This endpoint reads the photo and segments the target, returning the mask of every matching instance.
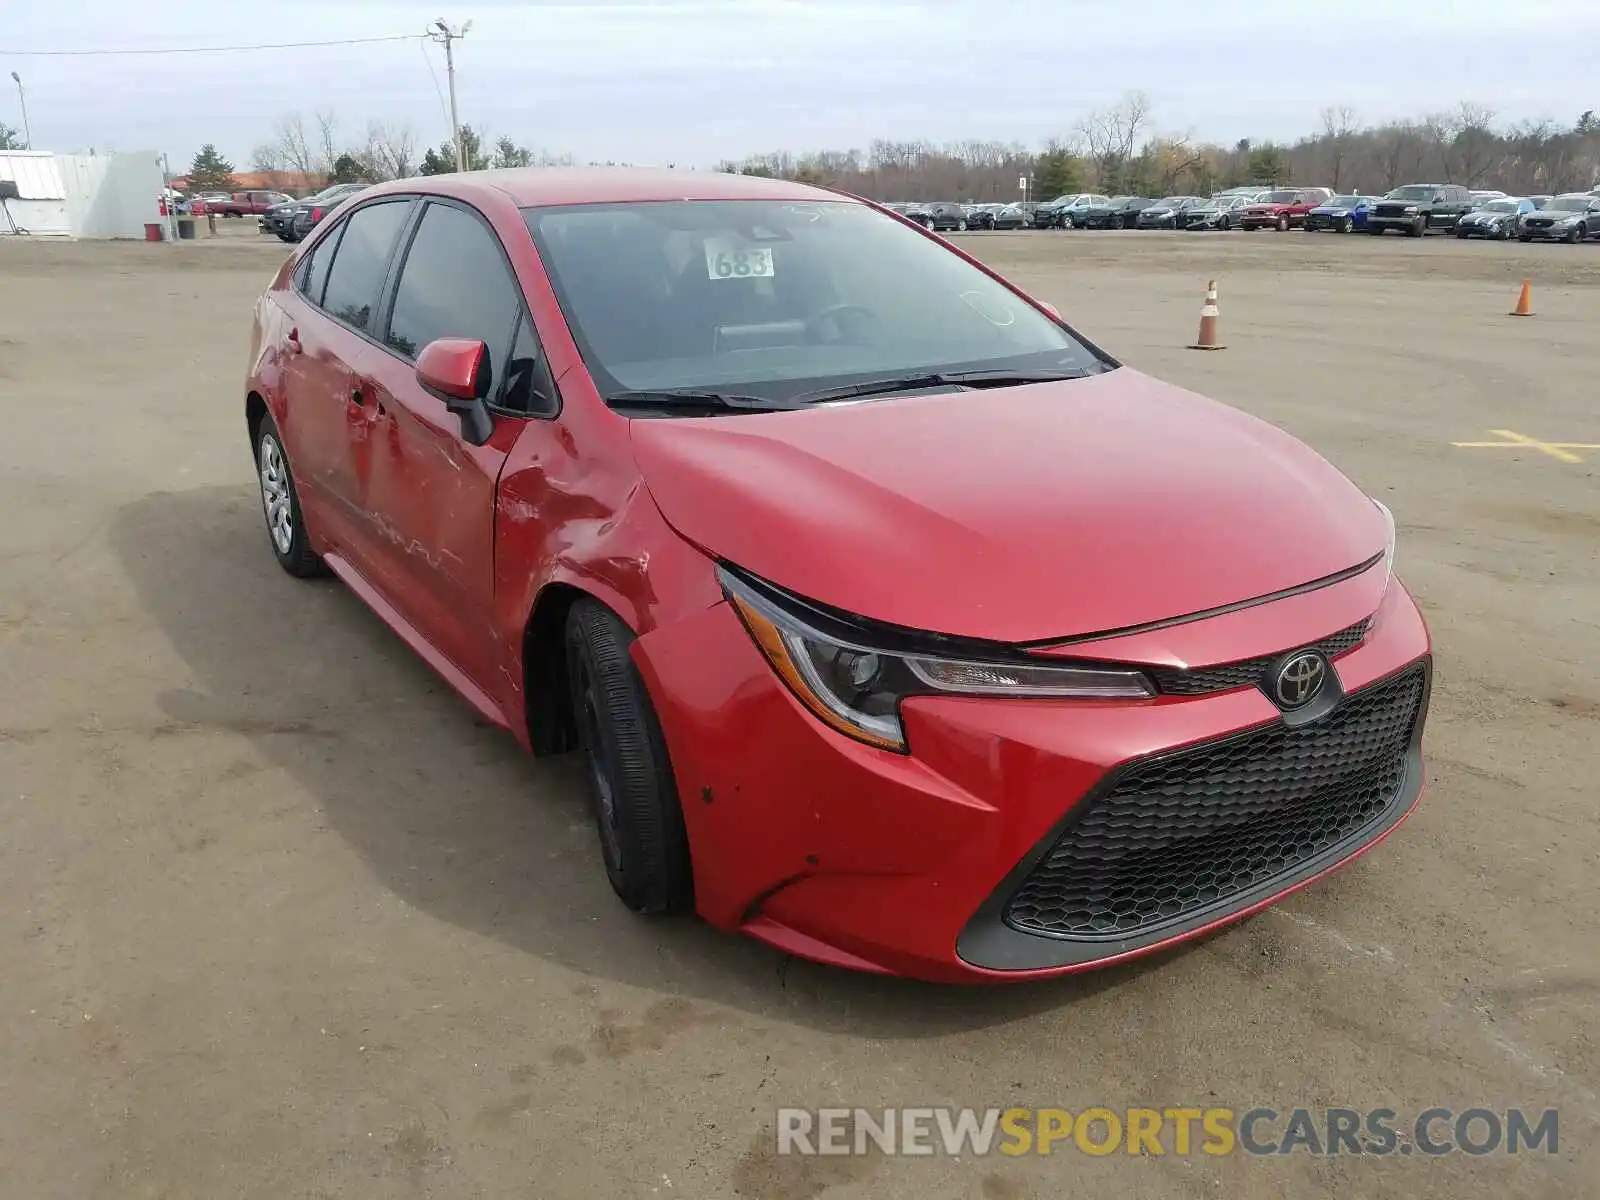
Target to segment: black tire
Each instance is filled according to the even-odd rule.
[[[1576,244],[1584,240],[1586,235],[1585,230],[1581,224],[1574,227],[1572,231],[1567,235],[1566,241],[1570,244]]]
[[[1340,226],[1340,232],[1346,234],[1353,233],[1355,228],[1354,218],[1348,215],[1342,219]]]
[[[1290,229],[1291,223],[1290,218],[1286,215],[1281,215],[1277,218],[1276,227],[1279,232],[1286,232]]]
[[[1232,230],[1233,225],[1231,216],[1224,215],[1220,222],[1220,229],[1225,232]]]
[[[1426,230],[1426,217],[1419,216],[1407,228],[1406,235],[1410,237],[1421,237],[1425,236]]]
[[[683,817],[662,733],[643,683],[627,651],[635,635],[614,613],[591,599],[576,600],[566,621],[565,644],[574,715],[582,752],[587,760],[589,789],[607,876],[615,893],[630,910],[642,913],[661,913],[684,910],[692,905],[692,874]]]
[[[254,449],[258,486],[271,549],[280,566],[288,573],[299,578],[312,578],[323,574],[326,569],[321,559],[312,549],[298,497],[294,475],[278,429],[270,413],[263,416],[255,436]]]
[[[1526,244],[1531,243],[1532,239],[1531,235],[1518,235],[1518,242]]]
[[[1458,226],[1455,231],[1455,236],[1461,240],[1466,240],[1468,237],[1468,231]]]
[[[1369,235],[1376,236],[1382,236],[1385,231],[1384,226],[1369,226],[1368,231]]]

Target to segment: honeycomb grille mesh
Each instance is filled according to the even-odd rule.
[[[1399,798],[1410,744],[1424,699],[1425,673],[1421,665],[1357,693],[1317,723],[1298,727],[1275,725],[1138,763],[1119,774],[1109,792],[1092,799],[1014,893],[1005,910],[1006,922],[1024,932],[1071,938],[1126,937],[1187,918],[1298,868],[1375,824]]]
[[[1280,656],[1275,654],[1216,666],[1188,669],[1149,669],[1148,674],[1154,679],[1161,693],[1176,695],[1199,695],[1257,684],[1273,661]],[[1331,659],[1357,646],[1365,638],[1371,620],[1363,620],[1304,648],[1319,650]]]

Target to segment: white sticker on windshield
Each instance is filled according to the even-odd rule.
[[[775,275],[772,249],[752,247],[731,239],[721,238],[706,238],[705,243],[705,260],[709,278],[713,280],[770,277]]]

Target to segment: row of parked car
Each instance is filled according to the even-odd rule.
[[[297,200],[286,198],[282,202],[269,207],[260,214],[259,225],[262,233],[269,233],[288,243],[298,243],[325,217],[345,200],[370,186],[363,183],[343,183],[331,185],[315,195]]]
[[[1462,185],[1424,183],[1401,186],[1380,197],[1358,193],[1336,194],[1327,187],[1236,187],[1206,197],[1179,195],[1156,198],[1124,195],[1074,194],[1034,206],[1019,204],[897,203],[887,206],[937,232],[996,229],[1290,230],[1383,233],[1392,229],[1409,236],[1448,231],[1459,237],[1577,242],[1600,235],[1600,192],[1514,197],[1497,190],[1471,190]]]

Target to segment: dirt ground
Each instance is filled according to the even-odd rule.
[[[174,246],[0,243],[0,1051],[0,1195],[33,1198],[700,1197],[1047,1200],[1068,1196],[1508,1198],[1593,1195],[1600,1168],[1600,827],[1595,811],[1600,762],[1600,451],[1453,447],[1505,428],[1544,442],[1600,443],[1600,246],[1511,246],[1322,235],[1019,234],[964,239],[1134,367],[1241,405],[1302,436],[1394,509],[1401,527],[1398,567],[1427,612],[1437,644],[1429,790],[1414,820],[1368,858],[1241,927],[1144,964],[1036,987],[944,989],[827,971],[688,921],[639,921],[610,898],[570,762],[535,763],[481,722],[340,585],[296,583],[272,563],[257,505],[240,401],[249,307],[284,250],[233,228],[213,242]],[[777,1106],[947,1105],[1394,1107],[1560,1108],[1560,1152],[1516,1158],[1090,1157],[779,1158],[770,1135]],[[1207,279],[1219,280],[1225,353],[1187,352]],[[1534,280],[1534,319],[1506,317],[1522,278]]]

